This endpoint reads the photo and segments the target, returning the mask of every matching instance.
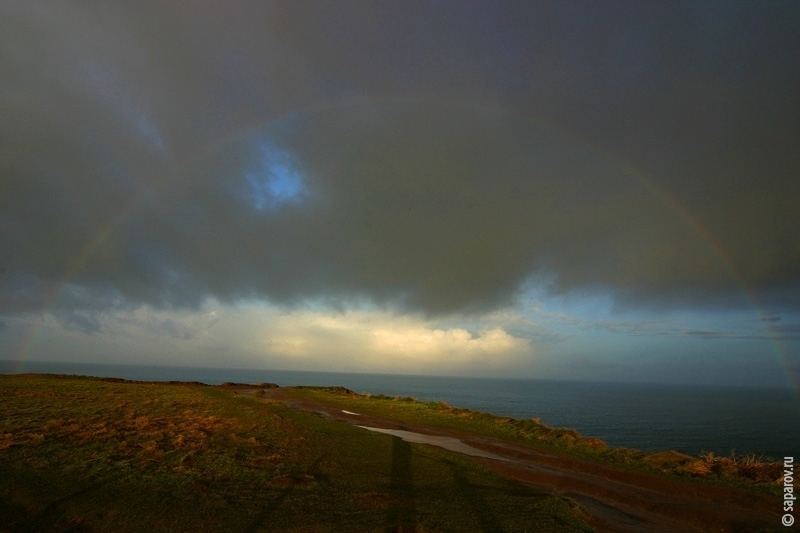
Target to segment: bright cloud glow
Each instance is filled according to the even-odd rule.
[[[458,328],[446,330],[422,327],[410,328],[390,328],[376,330],[372,332],[373,339],[372,346],[379,352],[410,356],[427,356],[444,352],[461,352],[465,354],[486,353],[500,353],[519,348],[522,341],[513,337],[499,328],[484,332],[478,336],[473,337],[468,331]]]
[[[410,372],[426,373],[464,365],[468,369],[478,364],[504,366],[517,357],[533,354],[529,340],[512,336],[499,327],[482,330],[474,334],[460,327],[441,327],[420,319],[406,316],[398,317],[388,313],[360,311],[333,314],[316,311],[310,311],[281,314],[269,308],[249,311],[265,318],[259,334],[262,340],[259,345],[265,358],[289,358],[299,362],[317,361],[322,365],[334,364],[340,367],[367,368],[373,371],[390,371],[400,369]]]
[[[642,379],[657,369],[662,380],[674,381],[687,378],[668,368],[674,359],[664,347],[679,343],[683,350],[682,361],[694,367],[692,378],[713,382],[722,363],[727,370],[727,380],[736,379],[744,383],[758,371],[760,381],[780,383],[783,373],[773,351],[760,349],[774,325],[753,317],[735,316],[724,322],[683,318],[636,320],[626,316],[581,317],[586,303],[549,312],[547,302],[528,301],[528,305],[461,319],[428,320],[416,315],[402,315],[383,310],[359,308],[337,311],[314,305],[292,311],[260,303],[230,305],[210,300],[198,310],[159,310],[144,305],[135,309],[98,312],[46,313],[30,321],[18,316],[4,319],[0,335],[12,351],[12,359],[152,364],[180,366],[220,366],[263,369],[480,376],[618,380]],[[748,363],[757,349],[759,356],[755,365]]]
[[[28,359],[52,359],[58,337],[67,332],[74,343],[91,345],[94,352],[116,346],[116,353],[132,354],[138,349],[145,353],[161,353],[158,360],[143,362],[174,365],[215,366],[223,357],[226,365],[239,367],[338,371],[401,372],[415,374],[449,374],[479,375],[487,372],[501,374],[503,370],[522,362],[532,363],[534,353],[532,341],[509,333],[490,316],[472,321],[468,327],[441,324],[408,315],[400,316],[384,311],[362,310],[335,312],[320,310],[303,310],[291,312],[261,304],[229,306],[210,301],[198,312],[157,310],[144,306],[133,310],[98,314],[81,318],[97,324],[90,335],[73,325],[79,320],[68,317],[50,317],[36,335],[38,341],[29,347]]]

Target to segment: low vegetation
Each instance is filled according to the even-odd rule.
[[[57,376],[0,376],[0,530],[37,532],[240,531],[590,531],[579,509],[567,500],[536,491],[495,474],[474,461],[440,449],[409,444],[401,440],[322,418],[255,395],[236,394],[227,388],[188,384],[156,384]],[[401,402],[365,402],[363,398],[314,390],[296,390],[297,394],[320,394],[333,401],[355,401],[381,410]],[[416,402],[408,402],[424,417],[442,411]],[[483,420],[483,424],[503,424],[480,416],[453,412],[453,418]]]
[[[63,376],[0,376],[0,531],[110,532],[161,531],[591,531],[580,508],[567,500],[509,481],[470,459],[434,447],[420,446],[313,415],[268,398],[269,384],[259,384],[252,394],[235,394],[236,384],[218,387],[184,383],[141,383]],[[359,395],[343,388],[299,387],[281,390],[288,398],[316,400],[348,410],[406,422],[496,437],[594,461],[639,471],[778,494],[782,465],[750,455],[721,457],[708,453],[695,457],[671,451],[652,453],[606,446],[600,439],[584,437],[572,429],[550,427],[537,420],[517,420],[407,397]]]
[[[359,394],[340,387],[325,388],[299,387],[291,393],[298,397],[306,396],[337,403],[344,408],[375,415],[400,418],[407,422],[471,432],[518,442],[603,463],[656,474],[688,478],[775,494],[780,494],[783,470],[782,463],[751,454],[737,456],[734,450],[729,457],[719,457],[711,453],[703,453],[696,457],[674,451],[648,452],[625,448],[611,448],[598,438],[581,436],[575,429],[552,427],[542,423],[540,419],[521,420],[450,406],[445,402],[421,402],[411,397]]]

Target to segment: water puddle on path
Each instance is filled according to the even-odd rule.
[[[442,436],[429,435],[401,430],[386,429],[363,426],[356,426],[367,430],[392,435],[400,438],[407,442],[432,445],[462,454],[504,461],[511,461],[501,456],[472,447],[455,438]]]

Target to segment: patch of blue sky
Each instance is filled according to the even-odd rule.
[[[255,168],[245,173],[245,179],[249,188],[249,199],[253,207],[259,211],[271,210],[287,204],[299,203],[307,191],[301,175],[293,161],[290,154],[266,143],[262,143],[259,148],[260,157],[256,163]]]
[[[546,288],[547,283],[529,284],[521,300],[525,314],[532,315],[558,317],[573,317],[577,319],[596,319],[609,317],[614,312],[614,298],[610,292],[601,290],[589,291],[574,291],[563,294],[550,294]]]
[[[524,315],[557,333],[569,337],[577,335],[595,340],[626,337],[637,337],[652,340],[658,339],[678,339],[710,341],[724,339],[757,339],[768,340],[771,334],[768,327],[774,323],[764,321],[763,317],[753,309],[732,308],[715,310],[667,309],[646,309],[616,306],[613,294],[609,291],[579,291],[558,295],[550,294],[540,287],[532,286],[524,295],[522,310]]]

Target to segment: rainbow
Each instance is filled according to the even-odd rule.
[[[596,145],[575,137],[567,132],[560,132],[561,134],[579,142],[583,146],[611,162],[627,176],[632,179],[661,202],[668,210],[675,214],[677,219],[700,238],[711,251],[723,267],[731,279],[735,283],[762,323],[766,323],[767,314],[755,291],[751,288],[735,267],[733,261],[724,245],[715,238],[712,233],[697,217],[693,215],[680,204],[676,198],[654,180],[647,178],[645,174],[627,162]],[[765,328],[766,337],[770,339],[777,360],[785,372],[794,391],[796,403],[800,406],[800,377],[792,369],[788,349],[780,339]]]
[[[40,320],[26,332],[12,360],[18,368],[27,358],[45,324],[48,312],[56,307],[65,288],[111,237],[118,226],[146,200],[156,196],[159,190],[176,178],[233,143],[247,139],[260,132],[291,121],[314,116],[322,112],[367,106],[404,104],[437,105],[458,108],[527,123],[537,128],[542,128],[572,142],[609,162],[626,176],[652,195],[705,243],[740,290],[760,318],[765,318],[763,307],[755,293],[738,273],[728,252],[699,219],[686,210],[669,192],[632,165],[597,145],[544,121],[536,121],[510,116],[506,110],[498,106],[478,106],[471,102],[445,101],[427,98],[383,98],[379,100],[357,97],[348,99],[326,102],[250,124],[238,130],[233,134],[208,143],[189,161],[181,165],[175,165],[150,187],[133,196],[126,206],[100,228],[94,238],[86,243],[65,270],[61,279],[45,298]],[[773,345],[778,361],[788,375],[800,402],[800,377],[794,375],[789,363],[788,351],[781,341],[764,328]]]

